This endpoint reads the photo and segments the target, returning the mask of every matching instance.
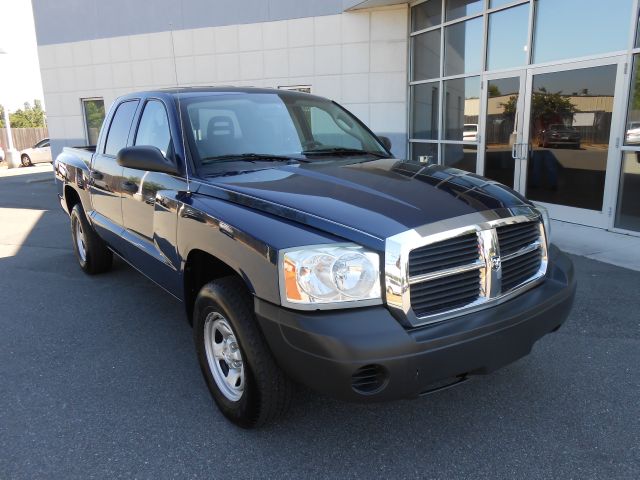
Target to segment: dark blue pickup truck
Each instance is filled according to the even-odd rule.
[[[109,270],[114,252],[183,303],[192,326],[200,366],[215,402],[230,421],[249,428],[274,420],[288,409],[295,381],[344,400],[373,401],[414,397],[460,383],[472,375],[488,373],[527,354],[540,337],[559,328],[569,313],[576,290],[572,262],[549,242],[549,222],[546,212],[503,185],[460,170],[394,159],[387,138],[375,136],[365,125],[338,104],[309,94],[279,90],[227,88],[189,88],[129,94],[115,101],[106,119],[96,147],[66,148],[54,161],[60,204],[70,214],[73,245],[82,270],[91,275]]]

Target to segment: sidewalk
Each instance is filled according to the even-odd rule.
[[[606,230],[553,220],[551,228],[552,232],[552,242],[566,252],[633,270],[640,271],[640,237],[610,232]]]

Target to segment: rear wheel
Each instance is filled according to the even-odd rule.
[[[25,154],[24,153],[21,157],[21,163],[23,167],[33,166],[31,160],[29,156]]]
[[[226,277],[206,284],[198,294],[194,309],[194,338],[200,366],[211,394],[222,413],[232,422],[244,428],[254,428],[276,420],[286,412],[290,404],[293,391],[292,384],[276,363],[257,324],[253,310],[253,299],[240,278]]]
[[[74,251],[81,268],[88,274],[92,275],[107,271],[112,267],[113,255],[104,242],[95,232],[87,220],[81,205],[78,203],[72,208],[71,215],[71,228]]]

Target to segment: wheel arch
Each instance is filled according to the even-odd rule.
[[[224,261],[210,253],[200,249],[195,248],[189,251],[185,262],[183,274],[184,302],[189,323],[193,325],[193,314],[194,304],[199,291],[206,284],[214,280],[225,277],[234,276],[240,279],[251,294],[255,294],[250,281],[245,275],[237,271]]]

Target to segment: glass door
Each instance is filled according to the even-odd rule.
[[[531,200],[543,203],[548,207],[553,218],[605,228],[609,227],[615,189],[615,166],[620,140],[614,137],[621,127],[614,124],[613,110],[622,111],[620,95],[624,73],[624,58],[613,57],[608,59],[529,69],[527,73],[523,136],[528,144],[525,154],[521,156],[519,173],[516,171],[518,189]]]
[[[522,70],[505,74],[485,75],[483,79],[483,89],[481,99],[483,115],[478,172],[482,175],[518,190],[522,190],[520,184],[522,159],[526,156],[527,150],[523,135],[524,115],[524,90],[526,82],[526,71]]]

